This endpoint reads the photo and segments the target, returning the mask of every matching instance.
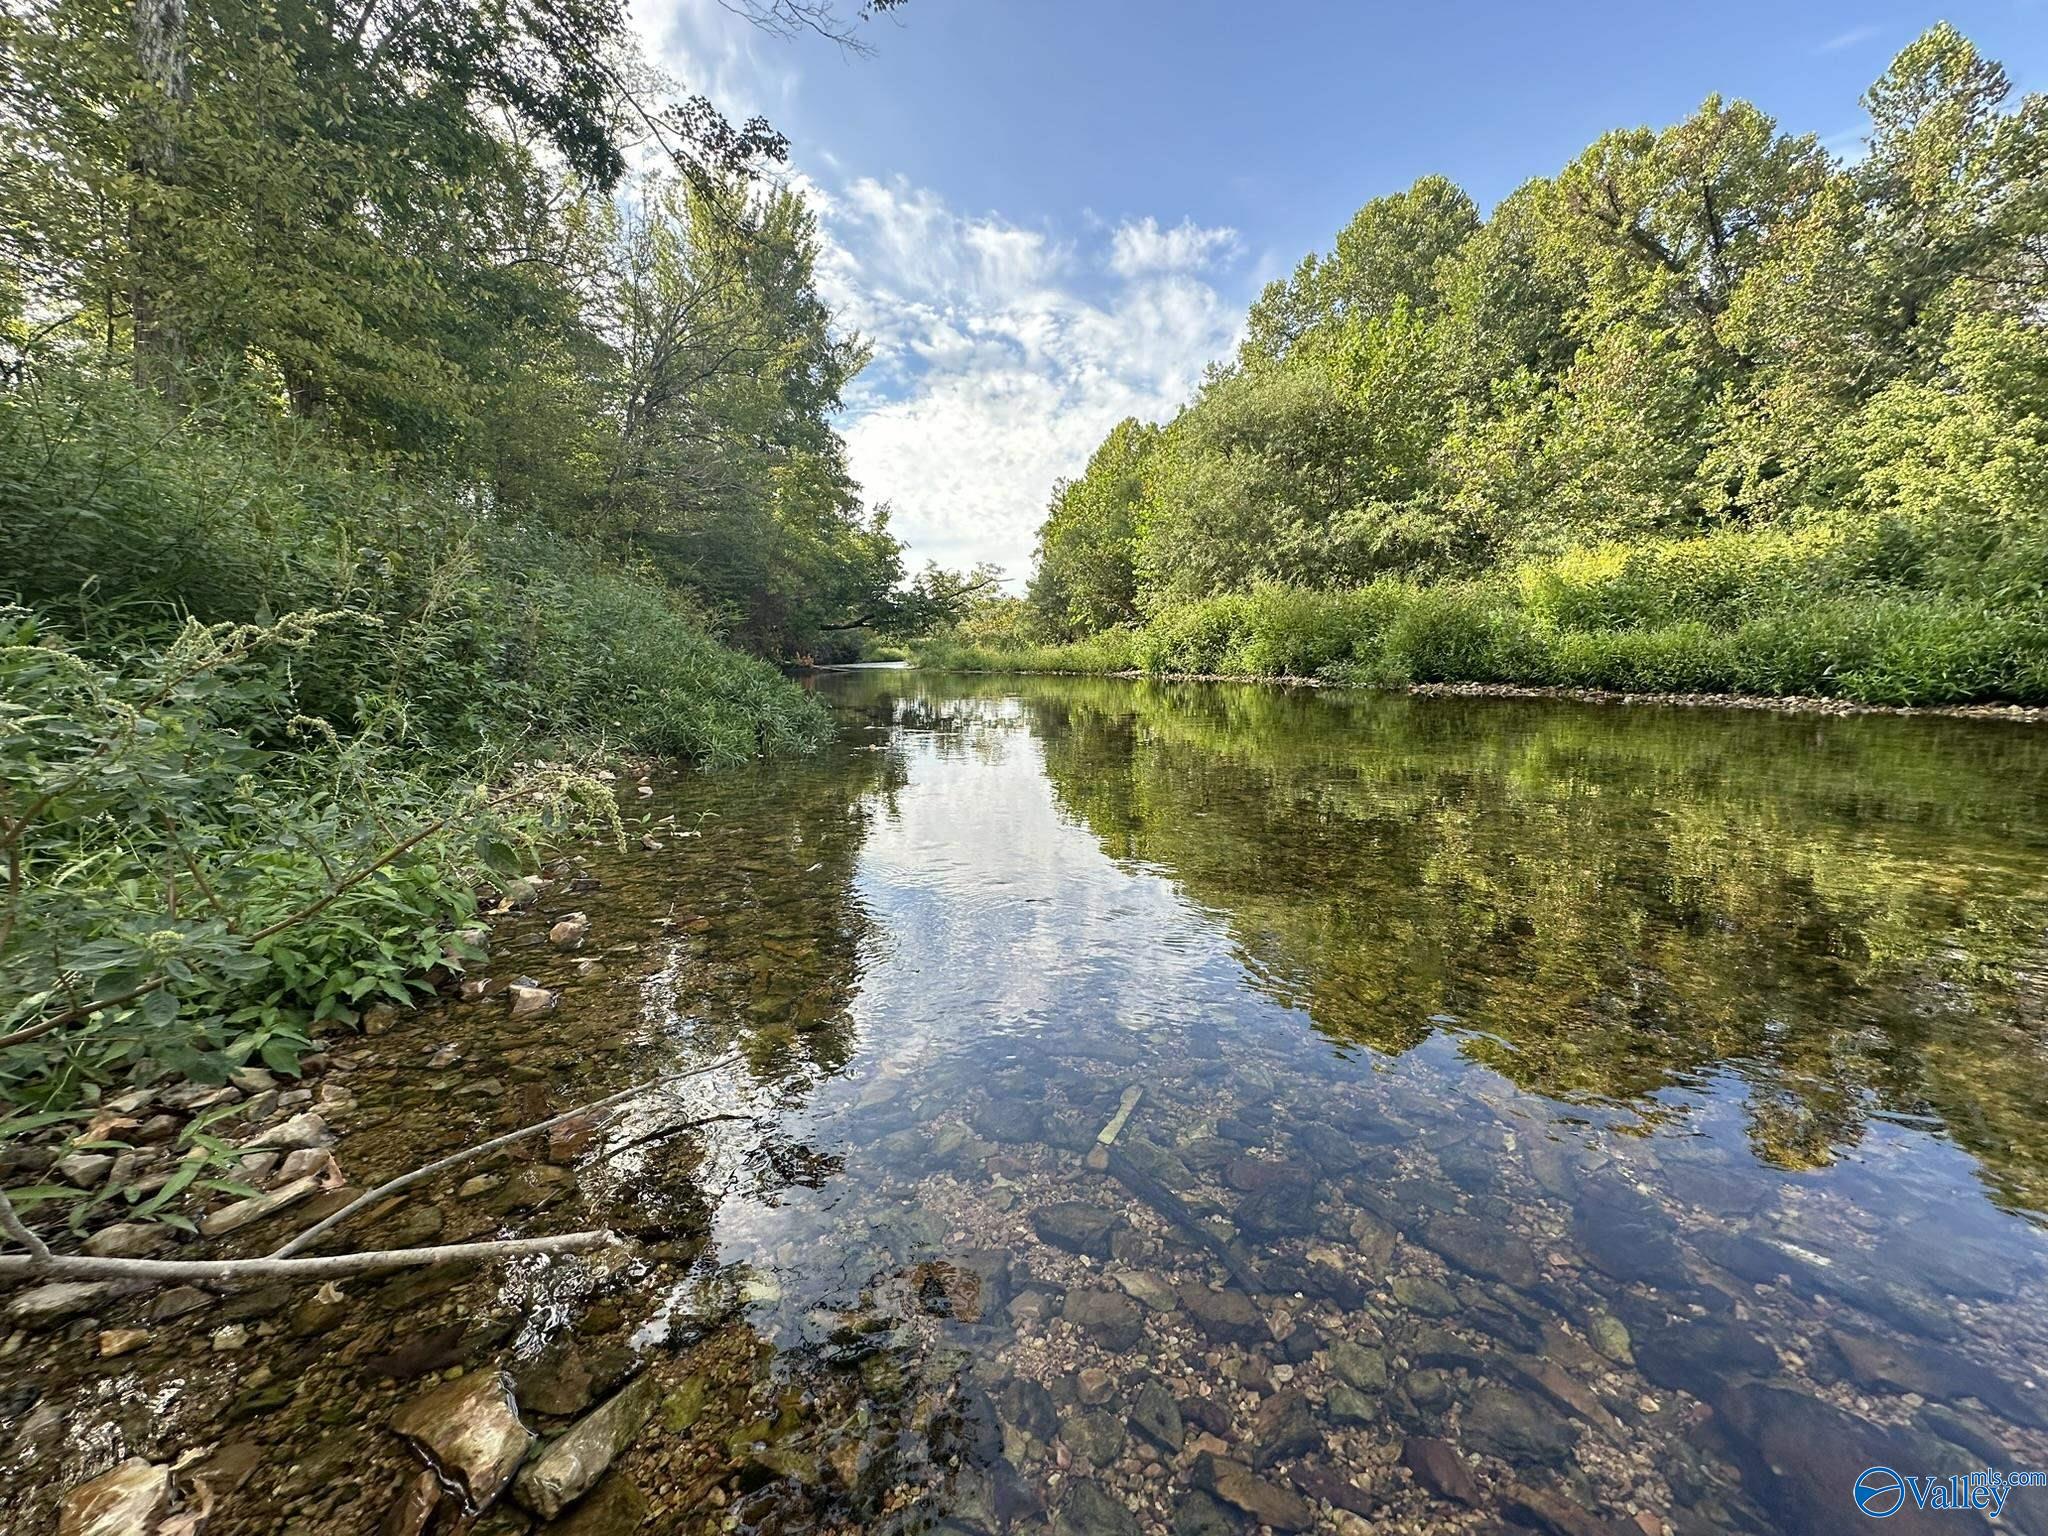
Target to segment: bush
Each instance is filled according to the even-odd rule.
[[[124,383],[59,374],[0,403],[0,593],[37,608],[93,654],[169,636],[189,615],[205,623],[260,623],[287,611],[346,611],[360,622],[324,626],[293,661],[293,706],[347,733],[376,718],[397,738],[454,760],[552,741],[586,751],[604,745],[719,764],[815,747],[829,730],[825,711],[770,666],[719,646],[677,594],[649,572],[622,565],[451,484],[412,482],[388,467],[358,465],[330,451],[305,423],[267,417],[247,400],[180,415]]]

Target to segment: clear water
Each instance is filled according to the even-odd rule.
[[[1844,1532],[1869,1528],[1851,1486],[1873,1464],[1916,1477],[2048,1467],[2043,1211],[2048,1208],[2048,736],[2001,724],[1283,693],[1251,688],[860,672],[820,680],[845,729],[818,762],[666,786],[646,808],[658,848],[599,852],[500,935],[495,967],[566,986],[558,1013],[508,1022],[501,1001],[445,1005],[335,1053],[358,1104],[337,1155],[357,1184],[676,1065],[737,1058],[548,1153],[433,1185],[356,1235],[393,1241],[612,1225],[630,1256],[351,1285],[339,1314],[310,1318],[299,1292],[259,1294],[168,1324],[142,1355],[93,1363],[51,1340],[21,1353],[71,1424],[61,1445],[11,1453],[16,1510],[125,1454],[235,1453],[209,1532],[371,1530],[410,1471],[386,1419],[449,1367],[511,1369],[530,1425],[550,1433],[631,1373],[655,1376],[663,1406],[572,1520],[588,1531],[1253,1531]],[[544,944],[548,919],[574,907],[593,917],[589,975]],[[1881,1529],[1983,1530],[1984,1513],[1921,1512],[1913,1502]],[[2048,1533],[2048,1488],[2019,1488],[1998,1523]],[[256,1331],[251,1353],[208,1349],[229,1307]],[[475,1528],[528,1529],[508,1501]]]

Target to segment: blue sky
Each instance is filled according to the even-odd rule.
[[[1433,172],[1451,176],[1486,208],[1528,177],[1552,173],[1606,128],[1677,121],[1712,91],[1753,100],[1789,129],[1853,154],[1863,121],[1856,100],[1901,45],[1945,17],[2006,66],[2020,91],[2048,89],[2048,0],[1891,7],[1849,3],[1572,3],[1301,4],[1158,0],[916,0],[862,31],[873,51],[853,56],[820,39],[768,37],[713,0],[637,0],[637,21],[659,61],[732,113],[763,112],[794,141],[791,173],[818,205],[824,238],[823,286],[844,320],[874,341],[877,359],[857,385],[843,423],[854,469],[873,501],[887,500],[914,561],[996,561],[1020,579],[1054,478],[1075,472],[1116,419],[1169,416],[1211,359],[1227,354],[1258,287],[1331,239],[1360,203]]]

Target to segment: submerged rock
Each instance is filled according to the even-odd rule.
[[[170,1496],[170,1468],[133,1457],[101,1476],[72,1489],[63,1499],[58,1518],[58,1536],[151,1536],[167,1509]]]
[[[1360,1391],[1373,1393],[1384,1392],[1389,1384],[1384,1352],[1346,1339],[1336,1339],[1329,1344],[1328,1351],[1331,1369],[1347,1385]]]
[[[1052,1526],[1053,1536],[1140,1536],[1143,1527],[1127,1508],[1095,1483],[1082,1481],[1075,1483],[1054,1515]]]
[[[1440,1439],[1410,1435],[1403,1443],[1400,1460],[1420,1486],[1440,1498],[1474,1508],[1480,1507],[1483,1500],[1478,1482],[1455,1447]]]
[[[1042,1208],[1031,1215],[1032,1227],[1041,1240],[1056,1248],[1105,1260],[1110,1257],[1110,1238],[1118,1220],[1115,1213],[1086,1201],[1064,1201]]]
[[[1158,1381],[1148,1381],[1139,1391],[1130,1411],[1130,1423],[1139,1432],[1170,1453],[1177,1453],[1185,1441],[1185,1428],[1181,1412],[1171,1393]]]
[[[1305,1397],[1300,1392],[1282,1391],[1267,1397],[1254,1417],[1249,1433],[1248,1444],[1253,1466],[1263,1470],[1281,1461],[1290,1459],[1319,1445],[1323,1437],[1315,1415]]]
[[[1520,1290],[1534,1285],[1540,1272],[1534,1252],[1525,1241],[1505,1229],[1464,1217],[1444,1215],[1432,1217],[1415,1233],[1419,1240],[1450,1263],[1470,1274],[1497,1280]]]
[[[548,989],[532,985],[514,984],[506,990],[510,1003],[510,1016],[515,1018],[540,1014],[552,1011],[558,1004],[558,994]]]
[[[472,1511],[484,1509],[504,1491],[534,1440],[520,1419],[509,1376],[497,1371],[478,1371],[433,1389],[400,1409],[391,1419],[392,1428],[422,1450],[443,1475],[459,1485]]]
[[[1267,1322],[1250,1298],[1235,1289],[1217,1290],[1198,1284],[1188,1284],[1178,1288],[1177,1293],[1183,1307],[1211,1337],[1223,1342],[1257,1344],[1268,1336]]]
[[[1247,1465],[1205,1452],[1195,1463],[1191,1474],[1196,1485],[1227,1504],[1246,1513],[1259,1523],[1281,1532],[1308,1530],[1314,1524],[1315,1512],[1311,1505],[1297,1493],[1258,1476]]]
[[[1110,1466],[1122,1452],[1126,1438],[1125,1426],[1113,1415],[1098,1408],[1070,1415],[1059,1429],[1059,1439],[1076,1455],[1098,1468]]]
[[[1104,1288],[1088,1287],[1068,1292],[1062,1311],[1064,1320],[1088,1334],[1108,1349],[1119,1351],[1134,1348],[1143,1334],[1143,1314],[1135,1302],[1121,1292]]]
[[[544,1519],[552,1520],[597,1483],[616,1456],[633,1441],[655,1410],[661,1393],[653,1376],[643,1374],[553,1442],[518,1475],[515,1492],[520,1502]]]
[[[1573,1436],[1550,1407],[1524,1394],[1495,1383],[1483,1383],[1475,1389],[1462,1420],[1463,1436],[1479,1449],[1516,1464],[1560,1464],[1568,1458],[1574,1446]]]

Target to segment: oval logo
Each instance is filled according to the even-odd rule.
[[[1906,1488],[1900,1475],[1889,1467],[1871,1467],[1860,1474],[1854,1485],[1853,1492],[1856,1504],[1863,1513],[1874,1518],[1885,1518],[1897,1513],[1906,1500]]]

